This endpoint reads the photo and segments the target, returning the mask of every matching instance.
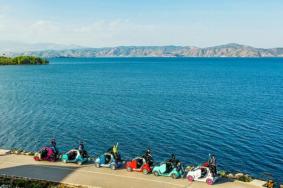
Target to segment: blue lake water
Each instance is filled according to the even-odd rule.
[[[209,152],[216,154],[220,168],[235,171],[242,171],[257,177],[263,177],[263,173],[271,173],[278,180],[282,178],[283,170],[283,59],[208,58],[123,58],[61,59],[50,59],[50,65],[34,66],[0,66],[0,147],[5,148],[19,147],[31,150],[36,150],[41,146],[48,143],[51,138],[56,137],[59,148],[64,151],[77,146],[80,140],[84,141],[87,149],[92,155],[101,153],[114,143],[119,142],[121,152],[124,158],[131,158],[143,152],[148,146],[152,148],[154,159],[161,161],[174,152],[179,159],[187,164],[200,163],[207,160]]]

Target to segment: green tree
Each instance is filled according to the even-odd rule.
[[[0,65],[30,65],[28,64],[35,65],[47,64],[49,63],[48,60],[43,58],[31,56],[20,56],[12,58],[13,57],[6,57],[0,56]]]

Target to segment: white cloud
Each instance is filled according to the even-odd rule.
[[[0,11],[0,40],[8,40],[35,43],[49,43],[72,44],[93,47],[100,47],[126,45],[191,45],[203,47],[209,45],[216,45],[224,43],[235,42],[251,45],[266,47],[271,46],[270,44],[277,46],[281,46],[280,41],[275,38],[264,38],[260,37],[268,34],[270,28],[261,29],[261,33],[257,32],[256,28],[252,29],[234,27],[230,26],[225,29],[213,23],[204,23],[200,22],[179,24],[175,25],[171,23],[165,24],[153,24],[133,22],[132,20],[122,19],[110,20],[99,20],[88,23],[74,23],[64,22],[64,23],[40,19],[31,21],[31,20],[22,21],[13,19]],[[282,33],[277,35],[282,37]],[[273,30],[278,32],[275,27]],[[258,38],[261,38],[260,42]]]
[[[0,5],[0,14],[4,14],[8,12],[9,12],[10,8],[9,6],[5,5]]]
[[[127,12],[127,14],[121,14],[121,10],[112,12],[98,11],[93,10],[79,11],[71,18],[72,13],[68,7],[55,7],[49,6],[45,7],[40,3],[14,3],[13,1],[4,3],[4,0],[0,5],[0,40],[9,40],[21,42],[42,43],[51,43],[74,44],[96,47],[124,45],[192,45],[201,47],[221,44],[224,43],[235,42],[262,47],[267,47],[282,46],[283,31],[282,22],[279,18],[282,14],[279,7],[276,9],[274,14],[268,14],[258,7],[252,10],[245,8],[239,12],[238,8],[229,9],[217,8],[183,7],[182,10],[172,10],[170,14],[161,8],[151,13],[144,10],[133,12]],[[56,12],[62,8],[66,8],[66,15]],[[100,18],[104,18],[107,20],[96,20]],[[122,17],[127,19],[119,19],[118,16]]]
[[[25,18],[14,17],[10,11],[9,7],[0,6],[0,41],[12,41],[32,43],[48,43],[71,44],[93,47],[100,47],[124,45],[154,45],[159,43],[161,35],[159,33],[160,28],[154,25],[135,23],[126,19],[104,20],[95,20],[89,23],[75,23],[64,21],[61,22],[50,19],[30,18],[29,19]]]
[[[86,45],[103,46],[123,45],[136,44],[147,42],[146,38],[150,39],[150,35],[146,35],[149,33],[152,33],[156,31],[157,27],[152,25],[146,25],[133,23],[128,20],[119,20],[107,21],[103,20],[101,21],[95,22],[91,24],[78,26],[73,26],[73,31],[69,34],[74,37],[75,40],[84,41]]]
[[[33,22],[20,22],[12,20],[7,20],[4,22],[0,22],[0,40],[16,40],[30,42],[50,42],[54,43],[77,44],[89,46],[104,46],[123,45],[139,43],[143,43],[151,40],[147,40],[152,34],[156,33],[157,27],[152,25],[146,25],[133,23],[128,20],[122,20],[119,19],[111,21],[102,20],[93,22],[90,24],[69,24],[69,25],[48,20],[40,20]]]

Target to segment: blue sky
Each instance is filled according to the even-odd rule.
[[[283,4],[282,0],[208,0],[89,0],[0,0],[0,40],[9,40],[34,43],[45,42],[67,44],[74,44],[86,46],[97,47],[128,45],[184,45],[204,47],[233,42],[251,45],[257,47],[283,47]]]

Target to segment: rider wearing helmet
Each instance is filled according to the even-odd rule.
[[[81,151],[79,152],[84,151],[84,143],[81,141],[79,145],[78,150]]]
[[[84,158],[88,156],[86,151],[84,147],[84,143],[81,141],[79,145],[78,149],[80,153]]]
[[[56,141],[57,140],[53,139],[51,141],[51,146],[56,147]]]
[[[144,158],[147,163],[149,163],[149,165],[152,165],[153,161],[151,151],[150,149],[147,149],[145,153],[142,157]]]
[[[177,160],[175,154],[171,154],[171,158],[166,161],[166,173],[168,173],[176,167],[179,162],[179,160]]]
[[[109,152],[112,154],[113,154],[114,158],[119,161],[121,160],[119,152],[118,143],[115,145],[115,144],[106,151]]]
[[[214,154],[210,155],[208,163],[209,164],[209,168],[212,173],[213,176],[216,176],[217,175],[216,162],[216,158]]]
[[[57,156],[59,153],[59,152],[56,146],[56,141],[57,140],[53,139],[51,141],[51,147],[53,147],[55,155]]]
[[[171,157],[172,158],[167,161],[172,163],[175,168],[179,162],[179,160],[177,160],[175,154],[172,154]]]

